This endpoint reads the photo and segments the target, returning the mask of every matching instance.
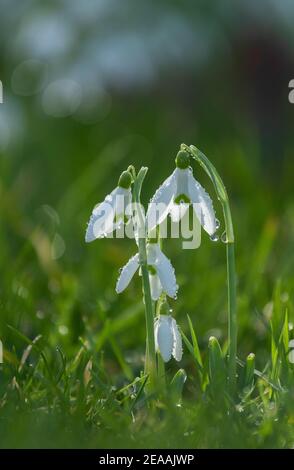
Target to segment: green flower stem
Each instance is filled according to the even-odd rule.
[[[227,275],[228,297],[228,339],[229,343],[228,352],[229,384],[230,389],[233,393],[236,383],[236,366],[237,344],[237,319],[236,296],[236,278],[235,265],[234,242],[234,233],[228,195],[222,179],[215,168],[206,156],[198,149],[194,145],[188,146],[182,143],[181,149],[187,151],[195,161],[196,160],[209,176],[213,183],[219,200],[222,206],[225,224],[225,237],[227,260]]]
[[[147,264],[146,241],[144,238],[139,238],[139,260],[141,269],[142,277],[143,294],[144,298],[145,312],[146,321],[147,337],[146,354],[145,373],[149,374],[150,380],[150,386],[153,390],[155,386],[156,372],[156,355],[155,350],[154,327],[154,316],[149,279],[149,276]]]
[[[228,306],[229,318],[228,327],[229,349],[229,383],[231,387],[232,391],[234,391],[236,383],[236,368],[237,346],[237,318],[236,295],[236,285],[235,262],[234,243],[230,242],[226,243],[227,261],[227,269],[228,291]]]
[[[136,204],[136,218],[138,238],[139,264],[140,263],[142,277],[143,295],[145,308],[146,326],[147,333],[146,338],[146,347],[145,372],[149,377],[149,386],[151,391],[154,391],[156,384],[156,377],[157,373],[156,364],[156,357],[154,331],[154,312],[149,279],[146,243],[146,224],[145,217],[140,202],[140,197],[142,184],[148,170],[146,167],[142,167],[137,176],[134,183],[134,201]]]

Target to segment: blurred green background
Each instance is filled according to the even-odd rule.
[[[146,331],[138,276],[121,296],[117,296],[114,289],[119,269],[137,249],[131,240],[101,240],[86,246],[84,240],[85,230],[92,208],[116,186],[119,174],[130,164],[150,167],[142,194],[147,203],[157,187],[173,170],[175,156],[181,143],[194,144],[208,156],[221,174],[229,192],[236,235],[239,323],[239,355],[242,359],[253,350],[257,355],[257,364],[262,370],[267,360],[270,346],[269,323],[273,308],[273,292],[279,288],[281,304],[293,320],[294,204],[293,197],[294,105],[289,102],[289,81],[294,78],[294,3],[286,0],[231,1],[96,0],[32,1],[1,0],[0,29],[0,78],[3,84],[4,102],[0,106],[0,284],[1,336],[7,356],[14,348],[19,356],[25,346],[6,328],[8,323],[32,339],[41,333],[52,348],[59,346],[69,358],[74,356],[82,339],[92,344],[95,352],[104,355],[105,369],[113,382],[122,385],[142,369]],[[186,330],[188,312],[198,332],[201,350],[212,333],[224,344],[227,325],[225,248],[221,242],[214,243],[203,233],[201,249],[183,252],[178,240],[164,242],[164,249],[175,267],[180,288],[178,300],[171,304],[178,323]],[[198,167],[193,173],[215,199],[212,185]],[[188,371],[193,367],[186,350],[181,365]],[[216,200],[214,205],[223,226],[220,207]],[[176,370],[177,365],[170,363],[167,368]]]

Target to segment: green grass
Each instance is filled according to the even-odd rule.
[[[68,359],[60,348],[53,348],[40,336],[31,341],[13,328],[8,328],[20,350],[24,347],[20,358],[15,351],[6,351],[1,384],[1,420],[0,435],[2,447],[169,447],[194,447],[199,448],[232,447],[267,448],[293,446],[293,403],[291,397],[291,376],[294,366],[289,364],[285,345],[288,335],[287,323],[285,322],[277,343],[272,337],[272,358],[261,372],[247,366],[240,359],[238,371],[238,393],[233,402],[227,393],[225,366],[222,352],[216,339],[210,339],[209,350],[204,352],[204,365],[199,354],[195,332],[189,321],[192,342],[184,335],[188,351],[186,360],[188,377],[184,385],[183,374],[167,381],[166,392],[156,399],[145,392],[146,376],[129,381],[125,376],[134,373],[134,361],[129,365],[125,364],[123,354],[110,334],[108,338],[117,360],[112,363],[89,341],[81,343],[72,358]],[[121,363],[121,372],[115,369],[115,362]],[[140,367],[138,363],[137,375]]]
[[[153,117],[154,109],[143,101],[129,110],[125,127],[118,126],[125,114],[120,107],[114,108],[111,120],[94,128],[82,128],[73,121],[40,120],[32,111],[29,133],[23,148],[16,147],[11,154],[1,156],[0,203],[0,285],[1,337],[4,347],[4,362],[0,370],[0,447],[222,447],[276,448],[294,447],[293,366],[288,359],[287,341],[293,337],[293,261],[294,225],[292,191],[293,162],[286,161],[279,174],[279,182],[265,171],[252,133],[249,139],[232,139],[224,124],[218,123],[224,134],[220,138],[216,132],[206,139],[209,127],[199,126],[200,143],[192,128],[186,132],[185,123],[168,130],[168,104],[160,117],[161,134],[157,132]],[[101,240],[88,245],[84,244],[84,232],[92,207],[113,188],[121,171],[130,164],[149,166],[143,197],[147,202],[160,183],[173,169],[175,151],[182,140],[196,143],[211,159],[223,178],[229,193],[235,230],[238,298],[238,383],[236,397],[229,396],[226,384],[227,312],[225,247],[222,242],[213,243],[203,234],[201,248],[194,251],[182,251],[178,240],[164,242],[164,249],[175,267],[180,288],[178,300],[172,303],[173,313],[184,334],[184,356],[179,366],[188,375],[184,384],[184,373],[175,376],[179,365],[172,360],[166,367],[166,392],[155,398],[146,392],[144,375],[145,325],[140,279],[136,278],[122,295],[116,296],[114,288],[119,269],[137,249],[130,240]],[[214,194],[207,177],[199,170],[196,177]],[[65,251],[62,255],[62,247],[56,234],[64,240]],[[223,226],[220,208],[215,200],[216,210]]]

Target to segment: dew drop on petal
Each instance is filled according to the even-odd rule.
[[[214,242],[215,242],[219,241],[219,237],[215,232],[214,234],[210,236],[210,240]]]
[[[217,219],[215,220],[216,230],[218,230],[220,226],[220,221]]]
[[[228,243],[226,231],[224,231],[221,236],[221,241],[224,243]]]

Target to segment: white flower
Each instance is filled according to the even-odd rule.
[[[153,300],[158,300],[163,291],[165,293],[171,297],[176,297],[178,287],[176,281],[174,269],[170,261],[162,252],[158,243],[149,243],[147,246],[147,261],[149,273],[149,277],[151,292],[151,296]],[[126,289],[139,267],[139,254],[135,254],[122,269],[116,285],[116,292],[119,293]]]
[[[156,226],[162,223],[169,213],[174,222],[179,222],[186,212],[192,202],[196,216],[206,232],[210,235],[214,234],[217,228],[217,223],[211,199],[200,184],[194,177],[192,171],[189,167],[189,158],[187,152],[180,151],[176,159],[177,168],[173,172],[156,191],[149,205],[147,213],[147,225],[149,233],[153,231]]]
[[[155,321],[154,327],[155,341],[156,351],[160,353],[164,362],[168,362],[172,356],[178,361],[180,361],[182,357],[182,339],[175,319],[168,315],[160,315]]]
[[[131,216],[131,205],[132,199],[131,186],[131,175],[127,172],[123,172],[119,180],[118,185],[110,194],[106,196],[105,200],[94,208],[86,231],[85,241],[90,242],[96,239],[105,237],[113,232],[123,223],[127,223]]]

